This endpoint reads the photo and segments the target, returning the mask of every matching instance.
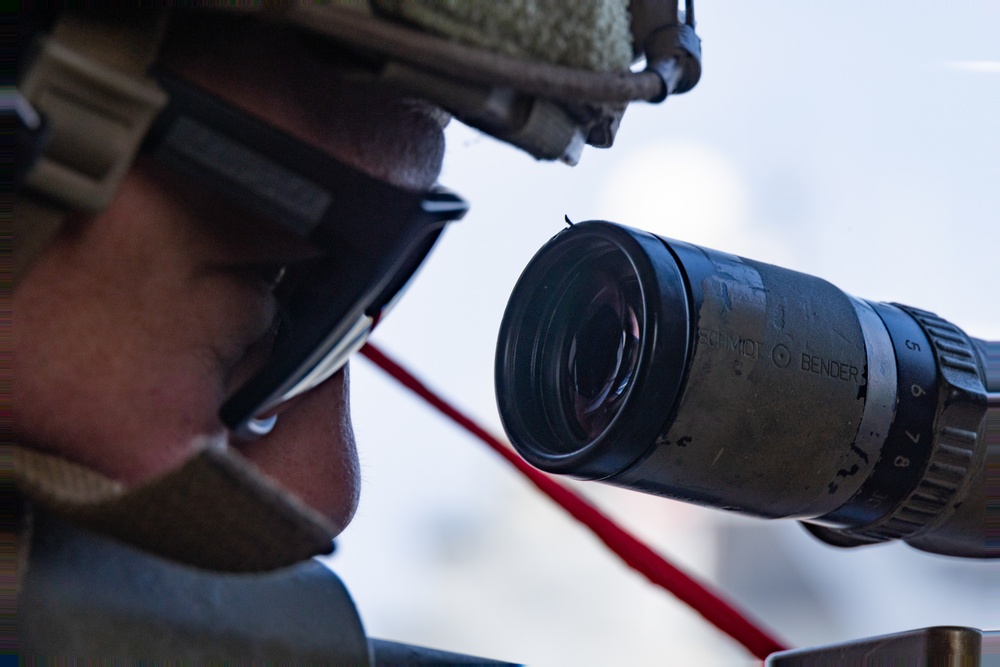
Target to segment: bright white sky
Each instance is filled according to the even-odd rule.
[[[587,149],[578,168],[540,162],[454,123],[442,182],[473,202],[469,216],[450,230],[408,294],[374,340],[498,433],[492,374],[496,333],[508,294],[529,257],[570,219],[604,218],[821,276],[856,296],[907,303],[936,312],[979,337],[1000,338],[1000,227],[1000,4],[987,1],[958,3],[868,2],[808,3],[787,2],[699,2],[697,11],[704,52],[704,78],[694,91],[658,106],[636,105],[626,115],[614,150]],[[396,387],[362,358],[353,362],[353,402],[365,483],[361,508],[330,562],[352,590],[371,635],[534,664],[740,664],[747,656],[691,612],[622,567],[598,544],[522,483],[497,457]],[[720,586],[795,645],[802,646],[937,624],[1000,628],[996,565],[937,558],[900,545],[845,552],[821,546],[792,522],[753,521],[590,484],[583,489],[664,552]]]

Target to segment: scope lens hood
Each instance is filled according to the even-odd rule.
[[[686,283],[676,260],[661,239],[641,231],[601,221],[578,223],[558,234],[535,255],[514,288],[501,324],[496,359],[496,389],[502,424],[517,451],[533,465],[549,472],[570,474],[581,479],[602,479],[616,474],[643,458],[674,412],[687,364],[691,338]]]

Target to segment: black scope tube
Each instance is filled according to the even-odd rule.
[[[527,461],[544,470],[766,518],[797,518],[820,539],[843,547],[899,539],[925,551],[965,557],[1000,557],[1000,404],[1000,344],[972,339],[951,323],[921,309],[854,298],[819,278],[598,220],[576,224],[557,235],[537,253],[515,286],[501,325],[496,362],[496,388],[502,424],[516,449]]]

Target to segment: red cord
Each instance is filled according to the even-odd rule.
[[[368,343],[361,349],[361,353],[401,383],[484,442],[516,468],[538,488],[586,526],[628,565],[657,585],[667,590],[745,647],[757,658],[764,659],[773,652],[787,649],[782,644],[711,590],[668,562],[649,547],[627,532],[583,498],[525,462],[510,448],[433,392],[405,369],[372,344]]]

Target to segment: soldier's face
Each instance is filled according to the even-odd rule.
[[[228,438],[217,414],[224,399],[258,367],[265,352],[276,307],[269,287],[279,265],[309,256],[315,251],[201,186],[140,160],[126,177],[111,207],[95,217],[72,221],[24,277],[13,294],[13,343],[17,398],[13,412],[15,435],[20,442],[60,454],[132,485],[179,465],[193,453],[200,437]],[[321,69],[290,35],[281,33],[221,60],[187,47],[165,55],[166,64],[176,72],[293,135],[370,174],[403,187],[422,191],[436,180],[444,143],[439,123],[421,107],[391,99],[371,89],[333,79],[317,80]],[[270,435],[250,444],[232,443],[269,475],[343,527],[356,508],[358,485],[357,459],[349,415],[347,373],[343,371],[286,407]]]

